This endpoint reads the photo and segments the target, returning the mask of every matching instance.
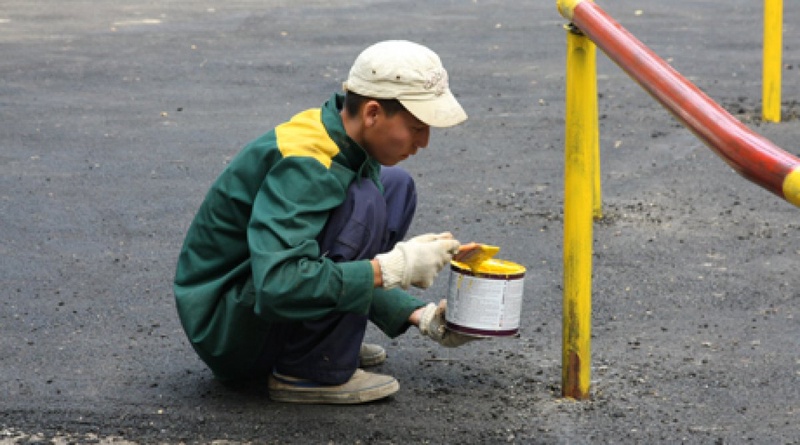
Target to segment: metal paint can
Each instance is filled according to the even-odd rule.
[[[479,264],[474,269],[464,263],[452,260],[449,281],[446,316],[447,328],[463,334],[480,337],[502,337],[516,335],[519,329],[523,292],[524,277],[526,268],[516,263],[492,258]]]

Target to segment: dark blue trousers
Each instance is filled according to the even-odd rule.
[[[408,173],[398,167],[382,167],[380,179],[385,191],[381,193],[371,180],[364,178],[353,182],[349,188],[347,198],[339,208],[332,212],[324,229],[317,240],[324,255],[336,262],[371,259],[376,255],[389,250],[406,235],[416,208],[416,190],[413,180]],[[269,333],[266,345],[254,372],[263,375],[274,370],[282,374],[332,385],[346,383],[358,367],[360,347],[364,337],[368,320],[366,315],[337,312],[318,320],[273,325]]]

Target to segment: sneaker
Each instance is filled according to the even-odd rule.
[[[369,367],[376,366],[384,362],[387,356],[385,349],[376,344],[362,343],[359,356],[361,367]]]
[[[391,376],[366,372],[358,368],[349,381],[341,385],[324,385],[308,380],[300,379],[275,373],[270,376],[268,385],[270,398],[274,401],[279,402],[314,404],[355,404],[364,403],[384,398],[396,393],[399,389],[399,382]]]

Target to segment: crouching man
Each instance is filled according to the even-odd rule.
[[[174,286],[178,313],[191,344],[216,377],[225,381],[268,377],[270,397],[280,402],[353,404],[377,400],[395,393],[400,387],[394,377],[363,371],[360,367],[378,364],[387,356],[380,346],[362,344],[369,321],[390,337],[397,337],[414,325],[424,335],[448,347],[458,346],[472,339],[444,329],[444,304],[425,303],[405,292],[411,286],[427,288],[461,246],[450,233],[424,234],[404,241],[416,208],[416,188],[410,175],[396,165],[428,145],[431,127],[451,127],[464,121],[467,116],[449,89],[447,74],[438,56],[426,47],[407,41],[384,41],[367,48],[355,59],[342,93],[335,93],[321,107],[301,112],[245,146],[213,183],[188,230],[177,264]]]

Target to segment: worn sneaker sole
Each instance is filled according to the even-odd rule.
[[[343,385],[335,386],[319,386],[312,384],[286,380],[273,375],[269,381],[269,394],[272,401],[287,403],[312,404],[360,404],[382,399],[396,393],[399,389],[399,382],[391,376],[380,376],[380,379],[372,378],[373,382],[362,382],[358,384],[353,384],[353,380]]]

